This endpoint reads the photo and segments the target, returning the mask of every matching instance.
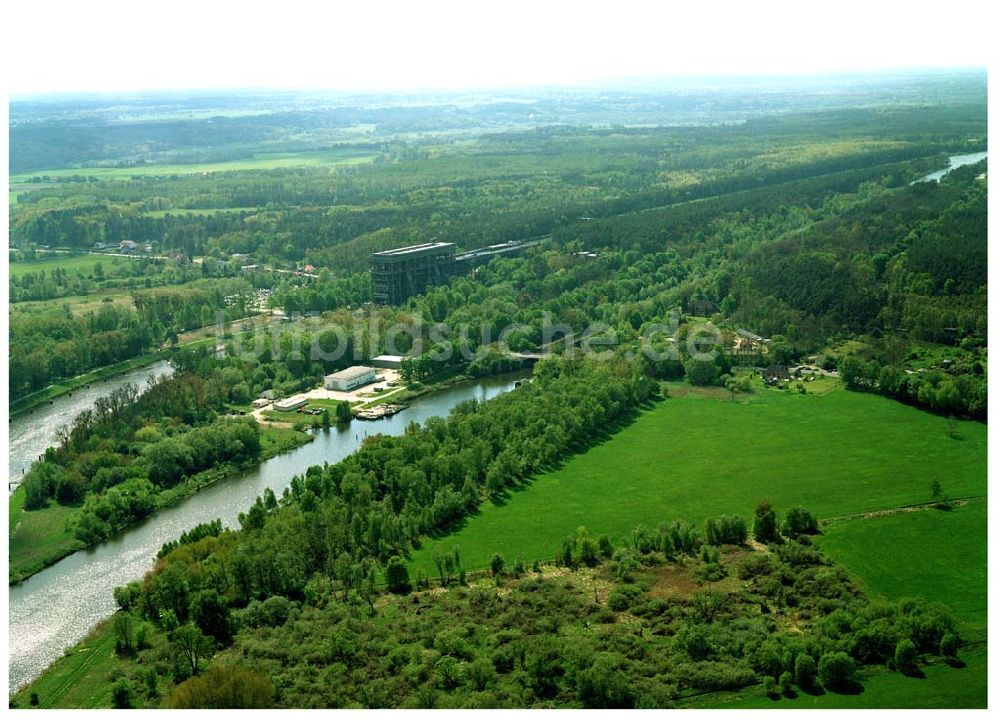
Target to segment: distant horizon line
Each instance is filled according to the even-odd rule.
[[[253,85],[224,85],[78,90],[51,90],[8,92],[8,104],[54,100],[110,97],[242,95],[288,95],[321,94],[345,96],[413,96],[537,92],[560,90],[611,90],[615,89],[646,90],[693,89],[700,84],[737,86],[743,84],[768,81],[801,82],[841,79],[860,79],[874,77],[926,76],[956,74],[980,74],[988,80],[988,66],[982,64],[949,66],[931,65],[782,73],[765,72],[745,73],[673,73],[639,74],[581,80],[553,82],[470,85],[448,85],[357,87],[310,85],[297,86]],[[662,88],[635,86],[663,84]]]

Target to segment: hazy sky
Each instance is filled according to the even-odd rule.
[[[740,2],[606,0],[600,3],[508,0],[304,2],[300,1],[140,0],[24,0],[5,5],[7,91],[13,93],[228,87],[262,87],[370,89],[459,88],[591,82],[629,76],[712,74],[798,74],[920,66],[966,66],[987,64],[989,2],[965,0],[929,3],[838,0],[832,2],[744,0]]]

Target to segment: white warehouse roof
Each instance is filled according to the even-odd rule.
[[[349,381],[362,376],[375,372],[374,368],[366,366],[353,366],[326,376],[326,380],[334,380]]]

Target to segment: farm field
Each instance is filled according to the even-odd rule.
[[[825,553],[855,573],[872,595],[880,595],[891,600],[907,597],[921,597],[948,605],[969,630],[984,630],[986,626],[987,598],[987,503],[984,499],[971,502],[946,512],[932,509],[901,513],[888,516],[834,523],[824,528],[818,544]]]
[[[948,420],[883,398],[837,389],[819,396],[766,390],[738,403],[694,392],[664,400],[621,431],[497,503],[486,503],[462,526],[449,535],[428,539],[411,561],[414,566],[433,576],[433,550],[460,547],[467,569],[484,568],[495,551],[510,559],[549,559],[559,549],[561,540],[581,526],[620,543],[639,523],[651,527],[680,518],[700,526],[708,516],[733,513],[749,516],[756,501],[766,498],[781,512],[799,504],[823,518],[929,502],[931,480],[938,479],[950,497],[981,496],[986,492],[986,425],[970,422],[959,424],[960,441],[947,437]]]
[[[329,150],[294,153],[256,153],[245,159],[218,162],[173,164],[153,164],[119,168],[91,167],[45,170],[11,176],[10,183],[14,187],[32,182],[32,178],[46,176],[54,178],[80,176],[95,177],[101,180],[125,181],[138,176],[182,175],[186,174],[223,172],[249,170],[265,170],[290,167],[312,167],[367,163],[375,156],[373,152],[353,149]]]

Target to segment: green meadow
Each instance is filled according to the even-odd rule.
[[[88,276],[93,274],[95,265],[99,263],[106,272],[113,268],[124,264],[133,265],[134,261],[126,258],[122,258],[91,254],[73,255],[56,253],[39,256],[36,260],[9,262],[9,276],[16,277],[44,270],[47,274],[58,267],[70,273],[76,273]]]
[[[868,518],[836,523],[824,528],[818,544],[826,554],[852,571],[871,594],[894,600],[904,597],[921,597],[948,605],[969,630],[985,630],[987,616],[987,501],[983,498],[946,511],[931,508],[881,517]]]
[[[986,495],[986,425],[973,422],[960,422],[956,438],[949,437],[947,419],[877,396],[836,389],[820,395],[763,389],[747,400],[731,402],[726,394],[689,393],[664,399],[625,428],[576,455],[559,468],[535,478],[497,502],[485,502],[478,512],[449,535],[428,539],[412,559],[412,566],[434,575],[433,550],[459,547],[468,570],[486,567],[494,551],[511,561],[519,557],[526,561],[553,558],[565,536],[581,526],[621,543],[639,523],[651,527],[674,520],[686,520],[701,526],[706,517],[729,513],[751,514],[756,501],[767,498],[780,512],[801,504],[822,519],[931,501],[930,482],[936,478],[951,498]]]
[[[80,513],[80,507],[68,507],[52,502],[48,508],[30,511],[24,509],[25,494],[23,488],[19,488],[9,499],[9,582],[17,582],[75,551],[83,548],[84,544],[77,540],[70,528]]]

